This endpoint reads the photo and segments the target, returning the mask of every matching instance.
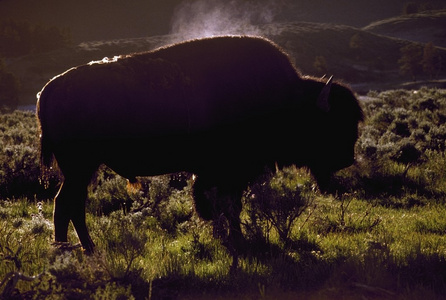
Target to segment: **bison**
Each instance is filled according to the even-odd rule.
[[[187,41],[147,52],[120,56],[75,67],[49,81],[38,95],[37,110],[41,136],[41,161],[43,169],[51,168],[54,157],[64,177],[64,181],[55,199],[54,220],[56,242],[67,242],[67,226],[72,222],[84,249],[89,252],[94,251],[94,244],[88,232],[85,220],[85,204],[88,186],[93,175],[100,165],[104,164],[133,183],[137,176],[151,176],[185,171],[196,175],[194,186],[194,197],[198,213],[205,219],[214,219],[223,214],[229,221],[229,242],[241,238],[240,224],[241,196],[247,185],[266,170],[293,164],[309,168],[321,188],[326,188],[331,174],[354,163],[354,146],[358,136],[358,123],[364,118],[359,103],[350,89],[340,83],[302,76],[284,52],[275,44],[264,38],[240,36],[224,36]]]

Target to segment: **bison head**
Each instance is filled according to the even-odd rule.
[[[354,163],[354,147],[358,137],[358,123],[363,120],[363,113],[358,101],[351,90],[347,87],[330,79],[326,82],[320,79],[306,79],[314,100],[310,104],[309,112],[305,119],[311,135],[308,138],[311,145],[308,150],[307,156],[308,160],[306,163],[317,181],[319,186],[322,190],[326,190],[331,176],[333,173]]]

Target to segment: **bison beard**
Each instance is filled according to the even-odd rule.
[[[43,170],[50,168],[54,156],[64,177],[64,182],[55,199],[54,221],[56,242],[67,242],[68,223],[72,221],[84,249],[92,253],[94,246],[85,223],[85,201],[90,178],[102,163],[133,182],[136,176],[150,176],[184,171],[198,175],[193,188],[198,212],[206,219],[217,219],[223,214],[230,221],[229,250],[234,254],[234,266],[237,262],[235,246],[242,238],[239,216],[241,209],[240,196],[250,181],[262,174],[265,168],[274,169],[275,164],[306,166],[310,169],[321,187],[325,188],[332,173],[353,163],[358,122],[362,120],[362,112],[356,98],[348,88],[338,83],[301,76],[284,52],[268,40],[254,37],[217,37],[186,42],[147,52],[92,63],[74,68],[52,79],[38,95],[37,111],[41,132],[41,158]]]

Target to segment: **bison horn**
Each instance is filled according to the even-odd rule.
[[[330,105],[328,101],[329,99],[330,91],[331,89],[333,76],[331,76],[323,88],[317,100],[317,105],[322,111],[327,112],[330,110]]]

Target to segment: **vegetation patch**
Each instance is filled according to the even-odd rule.
[[[244,299],[362,299],[443,299],[446,292],[446,222],[444,216],[446,212],[446,107],[444,90],[422,88],[414,91],[397,90],[381,92],[370,92],[362,105],[367,117],[361,128],[356,150],[357,164],[337,173],[331,182],[337,192],[321,194],[307,171],[293,166],[265,174],[247,188],[243,198],[242,229],[247,241],[236,272],[230,270],[232,258],[220,240],[215,238],[211,223],[203,221],[195,213],[192,196],[193,178],[190,173],[141,179],[141,190],[127,190],[127,181],[105,167],[101,167],[89,191],[87,222],[98,249],[93,256],[86,256],[78,246],[53,247],[52,198],[56,193],[61,175],[52,170],[49,190],[39,184],[38,136],[35,117],[32,113],[18,112],[0,115],[0,178],[0,299],[223,299],[227,298]],[[74,245],[78,241],[74,230],[70,229],[69,239]]]

